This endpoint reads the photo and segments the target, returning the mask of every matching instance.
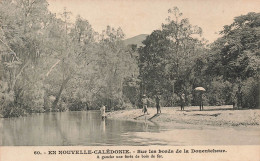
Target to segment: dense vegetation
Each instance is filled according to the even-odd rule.
[[[162,106],[174,106],[179,104],[180,93],[185,93],[187,104],[196,105],[197,96],[193,89],[198,86],[203,86],[207,90],[205,100],[207,104],[214,105],[233,104],[234,94],[239,88],[243,94],[243,107],[252,108],[259,108],[259,79],[260,13],[251,13],[235,18],[232,24],[224,27],[221,38],[209,46],[201,36],[202,29],[189,23],[188,19],[182,19],[182,13],[176,8],[170,9],[167,23],[163,24],[161,29],[153,31],[143,42],[144,46],[130,45],[126,46],[123,42],[124,34],[120,27],[116,29],[109,26],[101,33],[95,32],[90,23],[78,15],[74,23],[70,18],[71,13],[65,10],[60,16],[49,12],[47,0],[16,0],[12,1],[2,0],[0,4],[0,50],[1,54],[0,61],[0,112],[3,117],[13,117],[35,112],[98,109],[103,103],[110,109],[120,109],[138,107],[140,103],[140,99],[143,93],[148,95],[152,103],[156,94],[162,94]]]
[[[224,26],[224,30],[219,33],[223,36],[210,45],[206,45],[205,41],[201,36],[202,31],[199,27],[191,25],[187,19],[182,19],[182,14],[176,7],[169,10],[170,15],[167,23],[162,25],[162,29],[154,31],[143,42],[146,46],[139,48],[140,58],[139,56],[140,79],[142,80],[141,87],[143,93],[147,93],[151,97],[157,94],[163,94],[163,106],[170,106],[179,105],[180,97],[183,92],[185,95],[186,104],[198,105],[198,92],[193,90],[200,85],[206,89],[204,101],[206,105],[220,105],[238,103],[236,99],[240,98],[242,102],[239,104],[239,108],[259,108],[260,88],[259,84],[260,50],[260,13],[250,13],[235,18],[233,24]],[[239,91],[241,98],[236,95]]]

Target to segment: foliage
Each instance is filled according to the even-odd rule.
[[[123,90],[122,88],[125,97],[124,98],[124,102],[130,103],[133,106],[138,106],[139,96],[140,90],[139,92],[140,81],[139,79],[131,77],[126,77],[123,83]]]
[[[212,52],[213,54],[209,62],[209,65],[207,70],[207,74],[212,73],[211,76],[223,76],[223,81],[228,81],[233,84],[232,88],[229,93],[233,94],[240,89],[237,87],[242,87],[244,95],[243,100],[243,107],[247,107],[254,108],[259,107],[259,102],[257,96],[258,92],[254,90],[250,90],[250,88],[258,86],[259,78],[260,65],[259,64],[260,57],[259,53],[260,27],[260,13],[248,13],[247,15],[243,15],[235,18],[233,24],[224,26],[224,30],[221,31],[222,37],[212,44]],[[227,102],[233,101],[232,99]]]
[[[123,41],[125,36],[121,28],[116,28],[109,26],[101,33],[96,33],[87,19],[77,16],[75,22],[71,22],[70,17],[71,13],[65,9],[60,16],[49,12],[47,0],[1,0],[0,5],[0,97],[0,112],[3,117],[16,117],[35,112],[97,109],[102,105],[106,105],[108,109],[115,110],[141,107],[141,98],[143,94],[148,94],[150,106],[154,106],[155,95],[162,95],[161,106],[176,106],[180,104],[180,96],[184,92],[186,105],[198,105],[197,93],[193,89],[201,85],[206,88],[205,104],[213,105],[232,104],[236,93],[240,86],[243,94],[243,107],[252,108],[259,108],[259,62],[260,18],[259,13],[250,13],[235,18],[233,24],[223,27],[222,37],[207,47],[205,41],[201,36],[202,32],[201,28],[191,25],[188,19],[182,18],[182,14],[176,6],[168,11],[170,15],[160,29],[153,31],[143,42],[144,46],[137,48],[136,44],[125,45]]]
[[[179,99],[181,93],[184,93],[188,95],[191,93],[192,89],[190,89],[190,77],[193,65],[195,58],[202,54],[204,49],[203,46],[203,42],[198,39],[195,35],[200,36],[201,32],[202,32],[200,28],[196,26],[192,26],[187,19],[182,19],[182,14],[177,7],[172,8],[174,9],[169,9],[168,13],[172,15],[167,18],[167,23],[162,25],[162,29],[153,31],[151,35],[147,36],[146,40],[142,43],[146,46],[140,48],[140,62],[139,66],[140,70],[140,75],[142,82],[142,92],[146,93],[150,96],[153,96],[157,94],[162,94],[167,101],[165,105],[170,106],[176,105],[176,103]]]
[[[260,102],[259,103],[260,93],[260,85],[259,80],[257,81],[253,78],[251,77],[244,81],[244,85],[242,89],[243,94],[243,98],[242,103],[243,101],[243,107],[246,108],[259,108]]]

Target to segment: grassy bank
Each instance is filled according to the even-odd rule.
[[[231,106],[206,106],[203,111],[199,111],[199,107],[185,107],[185,111],[180,111],[180,107],[165,107],[161,108],[162,113],[157,115],[156,112],[156,108],[148,108],[149,115],[143,115],[142,110],[140,109],[135,109],[119,111],[112,112],[108,113],[108,118],[140,121],[149,120],[157,123],[161,125],[170,125],[175,123],[190,124],[200,125],[223,126],[251,126],[260,127],[260,109],[256,109],[254,110],[250,109],[242,110],[233,110]]]

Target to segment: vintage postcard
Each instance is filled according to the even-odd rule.
[[[86,0],[0,0],[0,161],[24,160],[28,161],[43,160],[103,160],[107,161],[138,160],[170,161],[175,160],[235,160],[260,161],[260,155],[260,13],[258,0]]]

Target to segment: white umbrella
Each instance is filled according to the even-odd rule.
[[[196,87],[195,90],[198,91],[206,91],[205,88],[201,87]]]
[[[55,96],[51,95],[50,97],[49,95],[49,100],[52,101],[53,101],[57,98]]]

